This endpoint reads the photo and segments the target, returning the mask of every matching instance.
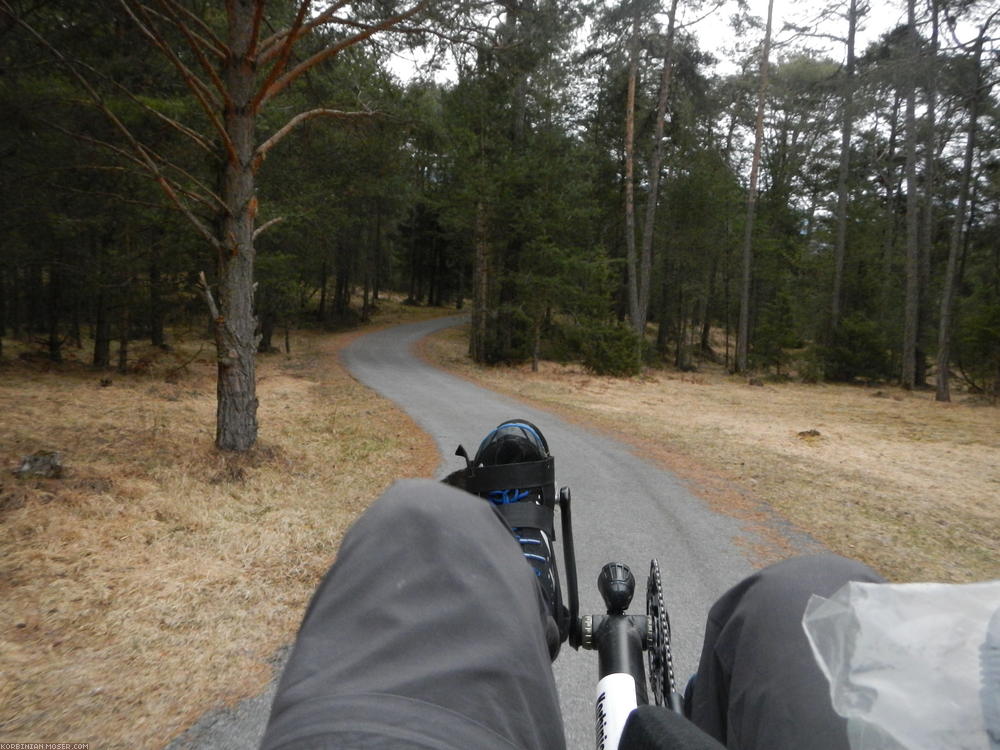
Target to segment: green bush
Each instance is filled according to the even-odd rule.
[[[876,379],[890,378],[892,374],[890,361],[881,330],[876,322],[856,314],[844,318],[838,328],[831,337],[829,345],[820,348],[819,353],[823,372],[827,380],[838,381],[851,381],[857,378]]]
[[[966,377],[970,379],[975,388],[992,397],[996,397],[1000,388],[1000,302],[979,296],[970,299],[966,306],[969,310],[965,315],[960,315],[953,340],[952,361],[958,363]]]
[[[625,377],[637,375],[641,370],[643,348],[638,336],[633,330],[621,325],[611,325],[604,323],[597,323],[580,328],[581,342],[581,357],[584,367],[593,374]]]
[[[823,363],[821,354],[816,347],[810,347],[795,361],[795,367],[802,382],[808,384],[816,384],[824,379]]]

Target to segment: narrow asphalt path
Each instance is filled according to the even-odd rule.
[[[675,476],[634,455],[625,445],[434,368],[418,358],[412,349],[422,337],[464,321],[459,316],[385,329],[359,338],[344,353],[344,362],[357,379],[398,404],[435,440],[442,456],[438,477],[463,465],[452,453],[461,442],[473,453],[482,437],[500,422],[513,417],[527,418],[543,430],[555,459],[557,485],[572,487],[574,528],[582,612],[603,612],[595,581],[602,564],[614,560],[627,563],[636,574],[637,588],[632,610],[643,611],[646,575],[651,557],[659,559],[673,631],[675,664],[682,680],[696,669],[707,610],[718,595],[753,569],[735,539],[747,536],[734,519],[712,512],[704,502],[691,494]],[[564,648],[554,666],[569,748],[594,747],[593,705],[597,665],[596,654]],[[230,748],[254,746],[271,700],[266,693],[230,711],[208,717],[170,747]]]

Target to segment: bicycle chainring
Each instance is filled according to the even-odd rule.
[[[660,570],[657,560],[652,559],[647,585],[646,613],[648,618],[649,640],[647,650],[650,686],[656,705],[670,705],[669,696],[676,691],[675,679],[672,660],[670,636],[671,632],[669,618],[664,600]]]

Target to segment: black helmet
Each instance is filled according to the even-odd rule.
[[[473,462],[473,466],[493,466],[543,460],[548,457],[548,445],[540,430],[528,420],[515,419],[506,421],[489,433],[482,441]]]

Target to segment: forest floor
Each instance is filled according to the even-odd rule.
[[[742,518],[753,532],[762,530],[760,503],[764,503],[833,552],[865,561],[895,582],[930,580],[965,582],[1000,577],[1000,409],[969,400],[938,404],[932,392],[908,392],[897,388],[825,384],[769,383],[757,386],[708,364],[695,373],[650,370],[635,378],[598,377],[577,366],[543,362],[537,374],[528,367],[477,367],[466,357],[468,328],[443,331],[423,343],[425,358],[492,389],[504,392],[583,424],[599,426],[680,476],[715,509]],[[771,536],[762,548],[749,551],[761,563],[793,552]]]
[[[259,357],[260,441],[255,451],[239,457],[214,450],[215,370],[212,344],[192,334],[184,341],[176,331],[171,352],[133,345],[134,372],[124,376],[88,368],[89,351],[67,350],[67,361],[59,365],[17,356],[24,349],[7,340],[0,368],[0,594],[6,614],[0,627],[0,741],[90,742],[93,748],[161,747],[208,709],[258,693],[272,677],[274,652],[292,639],[314,587],[333,558],[345,528],[404,469],[409,476],[430,476],[439,461],[434,443],[390,403],[357,383],[339,363],[338,352],[356,333],[296,332],[291,337],[292,353]],[[40,450],[60,450],[66,470],[62,479],[17,479],[11,472],[24,456]],[[385,303],[376,326],[445,312]]]

